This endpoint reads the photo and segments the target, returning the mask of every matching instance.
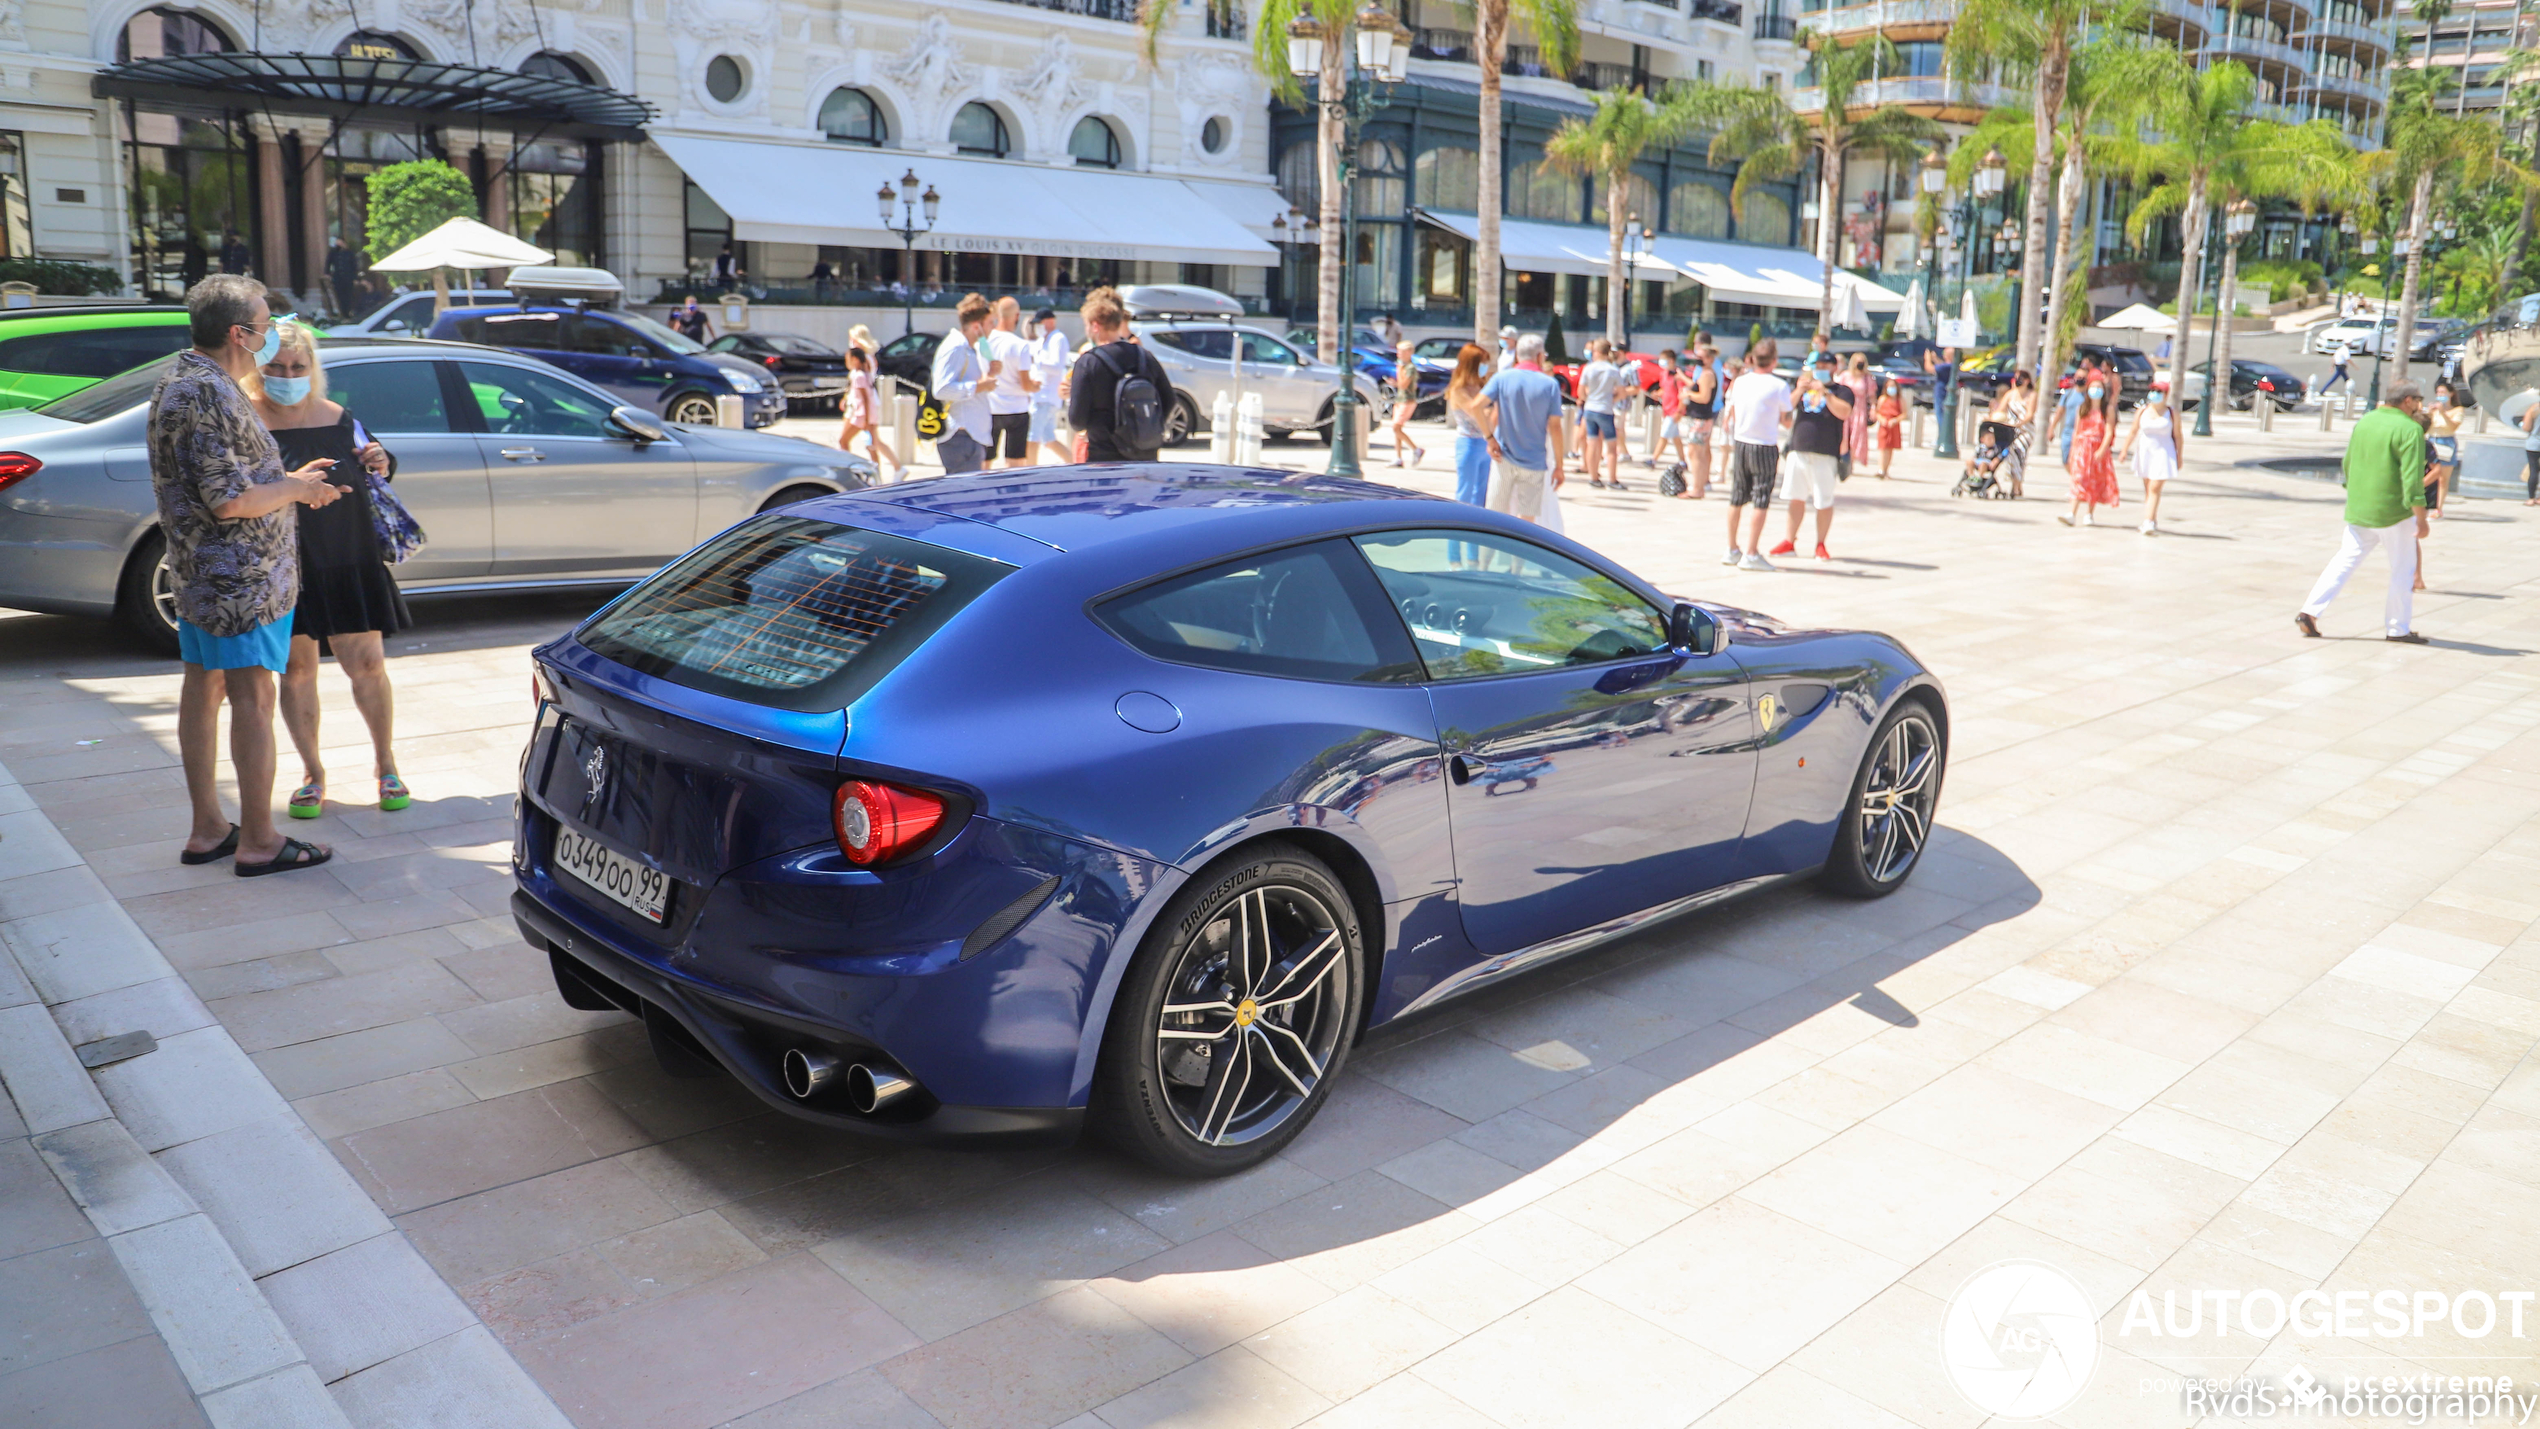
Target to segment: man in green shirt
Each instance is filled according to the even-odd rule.
[[[2425,645],[2427,638],[2411,629],[2412,592],[2418,561],[2418,541],[2426,534],[2424,428],[2418,417],[2423,398],[2416,383],[2400,381],[2389,388],[2381,406],[2354,424],[2344,462],[2346,494],[2342,542],[2295,617],[2295,625],[2307,638],[2321,635],[2317,620],[2375,547],[2387,552],[2390,582],[2385,605],[2385,639],[2398,642]]]

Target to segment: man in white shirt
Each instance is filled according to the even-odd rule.
[[[1590,342],[1590,361],[1582,368],[1577,382],[1584,430],[1583,462],[1592,487],[1608,485],[1620,490],[1619,468],[1622,446],[1617,415],[1617,398],[1622,382],[1622,371],[1612,360],[1613,348],[1609,340],[1599,338]]]
[[[956,307],[956,326],[939,344],[931,369],[932,396],[944,407],[946,426],[936,440],[938,455],[947,476],[980,471],[987,461],[992,427],[988,393],[993,389],[998,371],[996,362],[982,357],[975,346],[989,329],[993,310],[985,298],[975,293],[965,295]]]
[[[1519,340],[1519,330],[1512,325],[1503,327],[1499,334],[1499,349],[1494,362],[1495,370],[1506,371],[1518,362],[1516,351]]]
[[[1776,489],[1781,437],[1792,416],[1790,387],[1774,374],[1778,353],[1772,338],[1759,340],[1745,355],[1745,370],[1729,386],[1721,419],[1734,440],[1728,515],[1730,544],[1722,563],[1755,572],[1775,569],[1759,550],[1761,532]]]
[[[1072,363],[1072,346],[1060,326],[1055,311],[1045,307],[1036,312],[1030,348],[1031,369],[1038,384],[1033,396],[1028,435],[1030,441],[1045,453],[1044,461],[1065,465],[1073,458],[1068,444],[1058,436],[1058,422],[1063,407],[1062,384]]]
[[[991,417],[990,464],[1013,468],[1030,464],[1029,415],[1039,383],[1031,368],[1031,345],[1020,334],[1019,300],[1009,295],[995,300],[993,326],[986,336],[985,351],[1000,369],[988,397]]]

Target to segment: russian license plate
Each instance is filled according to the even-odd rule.
[[[553,866],[620,905],[657,924],[663,922],[670,881],[666,875],[645,866],[567,828],[559,827],[554,841]]]

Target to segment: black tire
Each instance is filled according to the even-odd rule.
[[[1897,702],[1874,732],[1849,792],[1820,882],[1831,890],[1857,898],[1878,898],[1893,892],[1909,878],[1929,840],[1946,763],[1946,747],[1933,709],[1917,696]]]
[[[762,503],[758,511],[763,513],[796,503],[831,494],[830,488],[816,485],[804,484],[782,489]]]
[[[1289,1144],[1318,1110],[1342,1068],[1358,1023],[1364,983],[1364,942],[1349,894],[1323,863],[1298,848],[1275,842],[1249,846],[1202,875],[1173,899],[1137,951],[1112,1007],[1092,1097],[1093,1129],[1112,1144],[1168,1173],[1196,1178],[1231,1175],[1263,1162]]]
[[[706,394],[692,391],[678,394],[665,405],[664,415],[667,421],[692,425],[711,426],[716,424],[716,412],[714,399]]]
[[[1314,430],[1317,439],[1328,445],[1333,441],[1336,427],[1335,406],[1332,399],[1326,398],[1318,409]]]
[[[166,540],[155,526],[143,536],[128,559],[119,584],[116,617],[158,654],[172,657],[179,653],[173,598],[173,578],[166,566]]]
[[[1190,440],[1199,426],[1199,417],[1195,404],[1188,395],[1176,394],[1165,416],[1162,445],[1166,447],[1180,446]]]

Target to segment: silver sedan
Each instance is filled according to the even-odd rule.
[[[397,460],[392,488],[426,533],[427,545],[392,571],[407,595],[626,582],[650,573],[712,533],[759,510],[873,483],[871,462],[814,443],[775,434],[665,423],[543,363],[494,348],[412,339],[323,339],[327,389]],[[118,617],[168,651],[174,651],[173,593],[157,519],[146,444],[147,400],[167,364],[155,361],[37,409],[0,413],[0,606],[63,614]]]

